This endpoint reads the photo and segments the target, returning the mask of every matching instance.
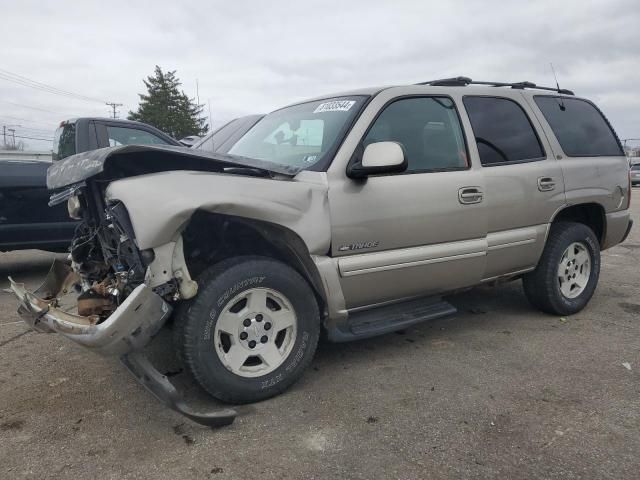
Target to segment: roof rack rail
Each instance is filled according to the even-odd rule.
[[[512,83],[483,81],[474,81],[468,77],[461,76],[457,77],[420,82],[415,85],[446,86],[457,86],[480,85],[485,85],[495,87],[509,87],[513,89],[536,89],[556,92],[561,94],[574,95],[573,91],[566,89],[539,86],[531,82],[525,81]]]

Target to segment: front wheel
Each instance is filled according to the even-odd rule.
[[[200,292],[179,318],[183,360],[196,379],[212,396],[229,403],[248,403],[268,398],[281,392],[297,380],[312,360],[317,345],[320,329],[319,311],[315,296],[306,281],[292,268],[281,262],[263,257],[239,257],[222,262],[206,271],[199,280]]]
[[[536,269],[524,276],[523,283],[526,296],[532,305],[547,313],[559,315],[571,315],[583,309],[592,297],[598,282],[600,269],[600,247],[594,232],[584,224],[571,222],[561,222],[552,225],[543,254]]]

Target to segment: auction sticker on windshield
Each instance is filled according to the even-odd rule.
[[[316,107],[313,113],[319,113],[335,111],[349,111],[356,102],[352,100],[341,100],[337,101],[333,101],[322,103]]]

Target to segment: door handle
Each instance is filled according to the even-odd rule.
[[[556,185],[555,180],[551,177],[539,177],[537,181],[538,189],[538,190],[542,192],[554,190]]]
[[[464,187],[459,189],[458,196],[460,204],[474,204],[482,202],[483,198],[483,193],[481,189],[477,187]]]

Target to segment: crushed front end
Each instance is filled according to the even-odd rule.
[[[56,332],[102,355],[118,356],[141,384],[171,408],[199,423],[210,426],[230,425],[236,413],[228,409],[204,413],[197,413],[189,409],[168,379],[154,368],[142,351],[171,316],[173,302],[196,295],[198,285],[190,279],[184,263],[181,238],[164,249],[159,250],[161,258],[156,259],[155,250],[139,251],[135,239],[135,234],[123,202],[106,203],[101,182],[82,182],[52,196],[51,204],[67,201],[70,217],[81,220],[70,248],[69,263],[55,261],[41,287],[32,292],[10,278],[10,287],[19,300],[18,312],[28,325],[38,332]],[[165,274],[163,278],[155,273],[158,269]]]
[[[11,279],[11,288],[20,301],[19,314],[34,329],[43,332],[57,332],[88,348],[105,355],[121,356],[144,347],[158,331],[170,315],[172,309],[166,298],[175,293],[173,288],[154,289],[145,283],[146,266],[135,244],[133,232],[124,207],[120,202],[112,206],[97,205],[88,201],[87,186],[74,187],[53,199],[59,201],[67,196],[71,215],[78,218],[82,215],[82,222],[78,227],[70,249],[70,265],[55,261],[43,285],[33,293]],[[77,303],[75,308],[71,305],[61,305],[62,300],[77,293]]]

